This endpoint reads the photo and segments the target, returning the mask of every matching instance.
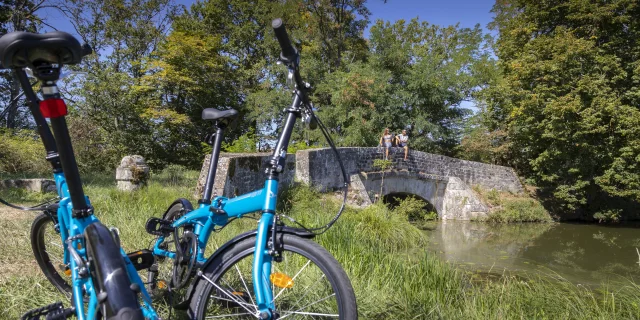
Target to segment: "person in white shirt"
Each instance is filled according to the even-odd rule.
[[[406,130],[402,130],[402,134],[396,136],[396,145],[400,147],[404,148],[404,160],[407,160],[408,154],[408,140],[409,138],[407,134]]]

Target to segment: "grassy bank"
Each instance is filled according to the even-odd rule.
[[[520,194],[513,194],[509,192],[502,192],[494,189],[488,190],[476,186],[472,189],[479,195],[483,202],[489,206],[489,213],[487,217],[482,219],[482,221],[496,223],[529,222],[552,222],[553,218],[549,213],[535,197],[527,192]]]
[[[362,210],[348,209],[334,227],[315,239],[333,254],[346,270],[354,286],[362,319],[529,319],[537,318],[562,319],[621,319],[640,318],[640,288],[632,283],[621,289],[611,290],[604,286],[597,290],[576,286],[568,282],[539,278],[527,279],[505,276],[493,281],[474,281],[450,265],[425,252],[415,255],[416,249],[424,247],[427,240],[423,232],[407,221],[407,217],[382,206],[372,206]],[[64,299],[44,278],[32,257],[28,237],[29,226],[34,214],[1,209],[0,214],[0,230],[8,239],[0,247],[0,305],[4,306],[0,312],[1,319],[14,319],[28,309]],[[153,238],[144,232],[144,224],[150,216],[160,216],[171,202],[179,196],[191,199],[195,178],[172,180],[156,174],[152,179],[148,188],[131,194],[119,192],[107,179],[96,179],[85,188],[96,209],[97,215],[105,224],[117,226],[121,232],[123,245],[128,251],[148,247]],[[309,226],[323,225],[331,219],[338,205],[331,197],[323,197],[306,188],[287,191],[280,206],[290,216]],[[240,219],[211,238],[210,251],[238,233],[255,227],[255,220]],[[16,200],[23,195],[14,192],[11,196]],[[157,302],[163,313],[167,306]]]

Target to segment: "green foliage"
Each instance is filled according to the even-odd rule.
[[[525,194],[520,194],[516,195],[508,192],[501,192],[494,189],[488,190],[475,186],[474,190],[490,207],[488,216],[482,220],[487,222],[502,223],[527,222],[552,222],[553,220],[549,213],[538,200]]]
[[[246,133],[240,136],[235,140],[230,143],[226,143],[226,142],[222,144],[222,150],[226,152],[237,153],[247,153],[256,152],[257,139],[255,135],[254,128],[250,128]]]
[[[374,159],[373,163],[373,167],[376,168],[380,169],[381,171],[385,171],[393,167],[393,161],[386,159]]]
[[[7,130],[0,133],[0,174],[30,174],[44,176],[51,173],[51,167],[45,159],[46,154],[42,143],[36,133],[28,130]]]
[[[637,19],[640,9],[636,2],[623,0],[604,2],[582,0],[560,1],[498,1],[493,9],[496,15],[493,25],[501,33],[496,46],[503,77],[484,93],[486,99],[487,131],[506,135],[502,145],[508,150],[502,153],[507,159],[507,163],[532,180],[548,198],[549,206],[559,212],[577,212],[590,219],[597,211],[616,210],[621,218],[630,217],[640,208],[640,175],[637,167],[640,156],[640,111],[637,107],[640,102],[640,66],[637,57],[640,53],[640,45],[636,40],[640,35],[640,24]]]
[[[435,220],[437,217],[437,213],[434,211],[428,211],[424,208],[428,205],[424,201],[412,196],[410,196],[403,199],[395,199],[398,201],[398,205],[393,209],[394,213],[398,214],[404,217],[409,221],[416,222],[422,222],[431,220]]]
[[[607,209],[609,210],[604,210],[596,212],[593,216],[594,219],[598,220],[598,222],[619,222],[622,213],[621,210],[617,209]]]
[[[497,208],[490,213],[486,221],[500,223],[525,222],[551,222],[553,221],[549,214],[539,202],[533,199],[528,199],[516,198],[514,199],[510,199],[504,200],[499,208]]]

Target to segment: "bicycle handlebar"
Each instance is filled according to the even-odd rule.
[[[281,18],[277,18],[272,21],[272,28],[274,29],[275,35],[279,43],[282,50],[281,57],[287,60],[291,61],[295,61],[297,57],[298,52],[292,45],[283,22]]]

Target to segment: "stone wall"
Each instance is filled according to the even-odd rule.
[[[0,189],[19,188],[24,189],[28,191],[35,192],[56,192],[56,186],[54,180],[48,179],[10,179],[8,180],[0,180]]]
[[[408,160],[404,160],[403,149],[393,148],[389,158],[393,163],[391,170],[384,173],[384,184],[380,169],[373,166],[374,160],[384,158],[384,148],[340,148],[339,151],[346,170],[351,180],[349,201],[358,205],[365,206],[374,202],[382,184],[383,190],[379,197],[392,193],[407,193],[417,195],[433,204],[441,219],[470,220],[487,215],[488,209],[471,188],[475,184],[484,188],[521,193],[523,189],[517,176],[511,168],[463,160],[415,151],[410,151]],[[256,154],[222,154],[219,161],[214,186],[214,194],[229,197],[240,195],[262,188],[266,177],[266,170],[271,153],[258,153]],[[342,173],[331,149],[300,150],[294,155],[287,155],[285,168],[280,176],[280,187],[286,186],[292,183],[294,179],[326,191],[340,188],[343,183]],[[209,163],[209,155],[204,161],[198,184],[196,197],[201,198]]]
[[[266,178],[265,170],[272,153],[248,153],[244,154],[222,153],[219,158],[214,185],[213,194],[228,197],[240,195],[262,188]],[[280,175],[279,185],[283,186],[288,185],[294,180],[296,164],[295,166],[296,155],[287,155],[285,167]],[[207,155],[204,160],[199,178],[195,196],[201,199],[211,156]]]
[[[408,160],[404,160],[403,148],[392,148],[389,159],[393,162],[392,169],[398,171],[407,171],[413,173],[438,175],[439,176],[456,177],[470,186],[478,185],[484,188],[519,193],[523,191],[522,185],[512,168],[464,160],[433,154],[410,150]],[[296,179],[306,183],[311,183],[324,189],[335,189],[340,187],[342,183],[340,168],[330,148],[297,151],[296,156]],[[374,159],[384,159],[384,148],[340,148],[339,150],[348,174],[378,171],[380,170],[373,167]]]

